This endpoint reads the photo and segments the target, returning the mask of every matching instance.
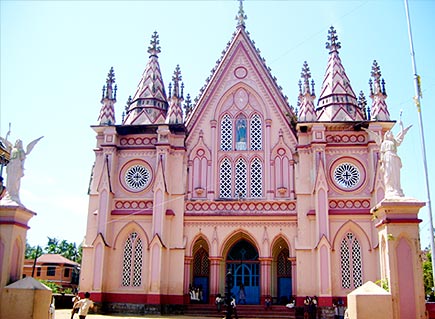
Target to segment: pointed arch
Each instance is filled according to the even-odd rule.
[[[239,229],[234,231],[225,238],[224,238],[220,253],[218,253],[222,256],[226,256],[231,248],[239,241],[244,239],[254,246],[259,252],[259,256],[262,256],[259,243],[257,242],[254,236],[245,230],[241,229]]]
[[[366,246],[368,251],[371,251],[372,246],[369,237],[366,232],[362,229],[362,227],[351,220],[349,220],[343,224],[337,231],[332,241],[332,250],[335,250],[339,248],[341,238],[345,235],[346,232],[351,231],[349,232],[354,232],[362,241],[363,246]]]
[[[228,158],[224,158],[220,163],[219,168],[219,197],[222,198],[231,198],[232,196],[232,179],[233,181],[232,174],[233,176],[231,162]]]

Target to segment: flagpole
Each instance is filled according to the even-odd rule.
[[[435,282],[435,274],[434,270],[435,266],[434,239],[434,229],[433,224],[429,185],[427,165],[425,143],[421,107],[421,96],[420,77],[417,72],[413,42],[412,35],[410,18],[409,14],[408,1],[404,0],[407,20],[408,30],[408,34],[410,46],[410,51],[412,60],[412,64],[414,75],[414,84],[415,94],[414,101],[416,105],[419,119],[419,124],[421,140],[421,144],[425,177],[427,196],[427,205],[429,214],[430,228],[431,262],[432,260],[432,277]]]

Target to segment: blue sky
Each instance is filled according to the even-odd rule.
[[[196,97],[236,28],[235,17],[238,11],[238,1],[17,1],[1,0],[0,49],[0,135],[4,137],[8,129],[8,123],[12,123],[11,141],[21,138],[25,144],[40,136],[44,136],[26,160],[21,189],[21,199],[24,205],[38,214],[31,220],[27,238],[31,245],[45,245],[49,236],[80,244],[85,234],[88,201],[87,192],[94,157],[95,135],[90,125],[96,125],[100,108],[101,90],[110,67],[114,67],[118,89],[116,111],[117,125],[129,95],[133,95],[148,60],[147,48],[153,31],[159,32],[161,49],[159,60],[166,87],[169,83],[176,65],[180,65],[186,94]],[[328,55],[325,44],[329,27],[334,25],[342,46],[340,56],[354,91],[358,94],[362,90],[370,102],[368,84],[373,60],[377,60],[386,83],[387,102],[392,119],[398,119],[402,108],[404,124],[414,124],[399,150],[403,162],[402,181],[405,195],[427,201],[423,167],[418,115],[412,99],[414,95],[413,77],[404,3],[400,1],[248,1],[243,2],[247,17],[246,28],[292,104],[296,105],[301,68],[304,61],[308,61],[318,94],[324,76]],[[422,110],[432,202],[435,194],[435,149],[433,145],[435,129],[430,120],[435,120],[435,0],[410,0],[409,4],[418,74],[422,77]],[[429,228],[428,209],[420,210],[422,247],[429,246]]]

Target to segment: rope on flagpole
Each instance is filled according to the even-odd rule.
[[[413,42],[412,35],[411,27],[411,23],[409,13],[408,1],[404,0],[405,4],[406,15],[408,28],[408,34],[410,46],[410,51],[412,60],[412,64],[414,75],[414,82],[415,94],[414,101],[418,112],[421,143],[423,161],[425,180],[426,184],[427,198],[427,205],[429,214],[430,228],[431,262],[432,260],[432,273],[433,281],[435,281],[435,255],[434,251],[435,247],[434,240],[434,231],[432,213],[430,196],[430,192],[427,167],[426,152],[424,134],[423,124],[422,120],[421,101],[422,96],[421,85],[421,79],[417,72]],[[434,286],[431,288],[434,289]]]

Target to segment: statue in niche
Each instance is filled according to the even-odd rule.
[[[397,149],[403,141],[406,134],[412,125],[404,128],[402,121],[400,119],[399,123],[401,130],[395,137],[391,131],[392,130],[387,131],[382,139],[380,134],[367,129],[364,129],[369,135],[380,147],[380,169],[383,176],[385,191],[385,198],[402,197],[404,196],[400,180],[400,172],[402,165],[401,160],[397,153]]]
[[[18,204],[22,205],[19,197],[19,193],[20,189],[21,179],[24,175],[24,162],[26,158],[30,153],[34,147],[43,137],[39,137],[28,144],[24,152],[23,146],[23,142],[19,139],[16,140],[15,144],[13,144],[7,140],[8,133],[5,139],[0,137],[1,142],[5,145],[10,153],[10,160],[6,167],[7,180],[6,183],[6,189],[7,193],[3,198],[8,199]]]
[[[236,119],[236,150],[246,150],[247,148],[246,128],[247,124],[246,118],[241,116]]]

